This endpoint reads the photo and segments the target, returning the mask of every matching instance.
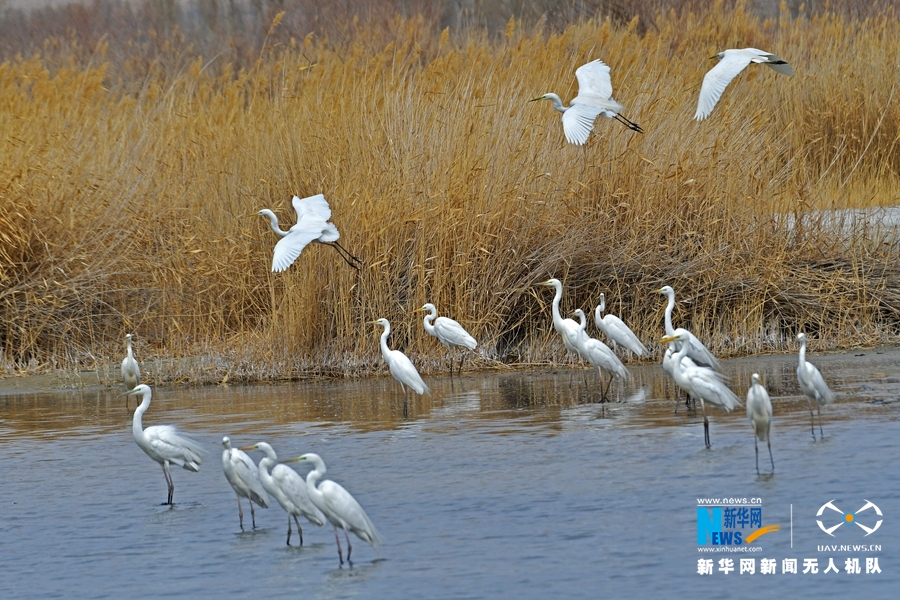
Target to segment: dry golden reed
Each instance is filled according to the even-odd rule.
[[[392,323],[391,347],[404,349],[425,372],[445,369],[445,349],[423,331],[417,308],[429,301],[460,322],[481,342],[475,366],[556,361],[564,355],[550,322],[551,291],[534,285],[552,276],[564,281],[563,310],[592,309],[605,291],[609,310],[625,319],[650,346],[661,336],[664,301],[654,290],[669,283],[678,293],[674,321],[690,329],[723,356],[794,349],[793,336],[803,328],[820,348],[896,341],[900,300],[894,238],[816,211],[898,204],[900,93],[895,92],[897,17],[891,12],[865,21],[827,14],[762,20],[742,9],[715,5],[700,13],[658,12],[652,28],[600,19],[574,24],[557,33],[511,20],[496,37],[475,29],[437,30],[427,19],[399,17],[348,22],[341,37],[287,35],[281,15],[269,22],[263,43],[245,51],[246,63],[197,54],[188,38],[148,30],[129,55],[110,55],[106,41],[88,49],[64,39],[49,39],[40,53],[0,64],[0,346],[4,368],[96,368],[122,358],[125,332],[135,333],[138,358],[157,361],[150,377],[160,380],[218,381],[363,374],[383,370],[374,318],[387,317]],[[525,101],[552,90],[569,99],[576,93],[575,68],[597,57],[611,65],[615,94],[643,136],[601,117],[586,147],[566,144],[558,114],[548,104]],[[271,207],[287,227],[295,221],[289,198],[323,192],[330,201],[343,245],[365,262],[357,273],[328,248],[313,243],[286,273],[269,272],[275,237],[257,211]],[[699,86],[715,52],[745,45],[769,50],[789,60],[797,74],[790,79],[753,65],[733,81],[708,121],[692,121]],[[185,372],[163,359],[204,356]]]

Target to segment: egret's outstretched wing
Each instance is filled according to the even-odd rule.
[[[331,217],[331,209],[322,193],[302,199],[294,195],[292,199],[292,204],[298,216],[298,224],[305,218],[312,218],[327,222]]]
[[[752,56],[747,53],[729,53],[725,52],[720,62],[707,72],[702,83],[697,110],[694,118],[699,121],[709,116],[728,84],[745,68],[750,64]]]
[[[568,142],[577,145],[583,145],[587,140],[592,130],[595,119],[605,110],[596,106],[585,104],[575,104],[573,100],[573,103],[562,116],[562,121],[564,130],[564,134]]]
[[[297,258],[305,247],[310,243],[320,237],[322,231],[316,230],[301,230],[292,228],[285,237],[281,238],[275,246],[272,265],[272,272],[280,272],[286,270]]]
[[[580,66],[575,72],[579,87],[579,91],[576,99],[581,97],[590,98],[595,98],[602,101],[609,101],[612,95],[612,87],[610,73],[610,67],[598,59]]]

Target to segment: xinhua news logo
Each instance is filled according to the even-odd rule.
[[[763,535],[780,530],[780,524],[763,525],[763,513],[762,500],[758,498],[707,498],[698,500],[697,513],[697,540],[700,551],[755,551],[759,549],[747,546]]]
[[[864,499],[865,503],[862,507],[852,512],[846,512],[837,507],[833,499],[820,507],[816,515],[818,527],[831,537],[835,537],[835,531],[844,525],[856,525],[867,533],[862,537],[867,537],[879,529],[883,521],[883,514],[879,507],[870,501]],[[839,516],[832,513],[839,513]]]

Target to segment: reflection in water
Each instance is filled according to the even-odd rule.
[[[882,574],[845,580],[808,576],[755,578],[742,587],[720,577],[702,578],[696,574],[696,498],[726,494],[763,498],[766,522],[781,524],[781,532],[760,537],[767,558],[819,556],[816,544],[829,543],[815,526],[815,509],[833,497],[850,506],[865,496],[888,514],[900,514],[900,487],[891,458],[900,452],[897,383],[900,379],[900,351],[813,357],[839,399],[823,411],[825,440],[809,440],[809,412],[795,382],[796,356],[754,357],[725,363],[732,386],[743,397],[753,372],[760,372],[774,400],[773,438],[777,473],[756,476],[752,432],[742,408],[726,415],[712,410],[715,445],[704,449],[701,416],[682,407],[674,415],[673,390],[656,364],[631,366],[632,379],[613,388],[614,402],[598,404],[595,372],[574,370],[524,371],[428,378],[433,395],[411,399],[408,419],[402,419],[402,395],[392,379],[265,386],[156,389],[144,424],[174,423],[191,432],[210,452],[199,473],[172,472],[179,496],[173,508],[161,507],[159,468],[146,459],[130,437],[131,414],[116,389],[0,397],[0,469],[4,474],[0,588],[1,597],[288,597],[579,597],[598,589],[613,597],[724,597],[751,588],[755,596],[803,598],[887,596],[900,582],[900,549],[883,535]],[[240,446],[267,440],[285,457],[316,451],[328,463],[328,477],[347,487],[364,507],[385,540],[377,551],[359,542],[353,569],[339,569],[330,527],[304,527],[304,547],[285,547],[285,513],[279,509],[257,510],[258,530],[241,533],[234,515],[234,496],[219,462],[223,434]]]

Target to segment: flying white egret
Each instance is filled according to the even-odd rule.
[[[601,330],[608,339],[613,342],[613,348],[620,345],[637,355],[641,357],[648,353],[647,349],[629,327],[617,316],[610,314],[603,316],[603,312],[605,309],[605,294],[601,293],[599,305],[595,309],[594,315],[597,328]]]
[[[250,457],[238,448],[232,448],[229,437],[225,436],[222,441],[223,448],[222,459],[224,475],[236,493],[239,510],[239,518],[241,530],[243,531],[243,515],[240,498],[245,496],[250,504],[253,528],[255,529],[255,512],[253,506],[254,502],[264,508],[268,508],[268,497],[259,479],[257,467]]]
[[[338,243],[339,233],[335,225],[327,221],[331,218],[331,209],[322,193],[303,199],[293,195],[292,203],[299,221],[287,231],[281,230],[276,215],[269,209],[261,209],[258,214],[268,218],[271,228],[282,239],[275,245],[272,266],[272,272],[284,272],[297,258],[305,247],[312,241],[332,246],[350,266],[358,270],[361,261]]]
[[[824,437],[821,420],[821,407],[833,401],[834,396],[817,368],[805,360],[807,342],[805,334],[801,332],[796,338],[800,343],[798,368],[797,373],[798,382],[803,393],[807,399],[811,416],[811,428],[813,437],[815,440],[814,427],[814,418],[811,400],[816,400],[820,424],[820,436]]]
[[[753,373],[751,386],[747,393],[746,403],[747,415],[755,432],[756,470],[759,475],[758,454],[758,441],[767,441],[772,469],[774,473],[774,460],[772,456],[770,434],[771,423],[773,411],[769,395],[763,386],[760,377],[757,373]]]
[[[552,303],[552,317],[554,327],[560,336],[567,350],[581,357],[578,348],[580,338],[588,336],[573,319],[562,319],[559,309],[559,306],[562,295],[562,284],[558,279],[552,278],[538,285],[550,287],[554,287],[555,291],[555,295]]]
[[[704,417],[705,443],[708,449],[711,445],[709,434],[709,424],[705,409],[706,402],[728,413],[740,404],[738,397],[722,382],[720,374],[707,367],[688,366],[683,361],[687,354],[689,348],[688,341],[688,332],[682,332],[675,335],[662,338],[661,343],[681,342],[681,348],[675,354],[672,361],[673,369],[673,377],[678,386],[691,396],[699,400]]]
[[[463,347],[473,350],[477,347],[477,341],[456,321],[447,317],[437,317],[436,306],[427,302],[424,306],[413,312],[425,311],[429,313],[423,318],[423,324],[427,333],[437,338],[450,351],[450,373],[452,378],[453,370],[453,357],[454,347]],[[464,353],[460,363],[460,374],[462,367],[462,363],[466,357]]]
[[[326,466],[318,454],[310,453],[283,462],[309,461],[315,468],[309,472],[306,479],[307,490],[309,497],[333,526],[338,549],[340,564],[344,565],[338,531],[338,527],[344,530],[348,548],[347,561],[350,565],[352,549],[348,532],[352,532],[362,540],[377,548],[381,542],[380,536],[364,510],[351,494],[339,484],[329,480],[318,483],[320,479],[326,472]]]
[[[612,98],[612,87],[609,66],[597,59],[579,67],[575,73],[580,88],[576,97],[572,99],[568,107],[564,106],[559,96],[554,93],[548,93],[528,101],[550,100],[556,110],[563,113],[562,120],[565,137],[570,144],[582,145],[587,141],[595,120],[599,116],[614,118],[633,131],[643,133],[641,127],[619,114],[624,107]]]
[[[611,349],[601,341],[590,337],[585,333],[586,325],[586,315],[580,308],[573,311],[580,321],[579,330],[584,334],[578,337],[578,351],[590,364],[597,368],[601,383],[601,401],[605,398],[614,376],[626,380],[630,375],[626,367]],[[607,372],[610,376],[609,381],[605,388],[603,384],[603,372]]]
[[[152,393],[150,387],[144,384],[140,384],[131,391],[127,395],[141,395],[142,401],[135,411],[133,421],[133,436],[138,446],[152,459],[160,464],[165,476],[168,488],[168,498],[164,505],[173,505],[174,485],[169,467],[172,464],[194,472],[198,472],[202,461],[201,456],[204,452],[201,445],[178,431],[175,427],[167,425],[160,425],[142,428],[142,416],[150,406]]]
[[[667,285],[656,291],[659,293],[667,296],[668,301],[665,313],[665,323],[666,337],[676,337],[688,344],[687,356],[700,365],[706,365],[716,370],[721,369],[721,365],[717,358],[712,354],[698,338],[689,331],[683,328],[675,329],[672,324],[672,314],[675,304],[675,294],[673,288]],[[675,345],[674,351],[679,350],[681,341]],[[666,371],[666,364],[664,360],[663,367]]]
[[[124,384],[129,391],[134,389],[140,382],[140,370],[139,365],[134,357],[132,349],[132,334],[126,334],[126,355],[121,364],[121,373]],[[128,405],[129,396],[126,395],[126,409]]]
[[[721,61],[707,72],[702,83],[695,119],[701,121],[710,115],[719,99],[727,86],[742,70],[752,63],[760,63],[765,64],[779,73],[789,76],[793,76],[793,69],[786,61],[770,53],[753,48],[729,49],[714,55],[713,59],[717,58]]]
[[[324,525],[325,519],[321,512],[311,501],[307,492],[306,484],[302,477],[291,468],[278,463],[277,455],[269,444],[264,442],[260,442],[255,445],[239,448],[244,451],[259,450],[267,455],[260,460],[258,469],[259,479],[263,487],[282,507],[287,513],[288,530],[287,535],[287,545],[290,546],[291,530],[291,519],[293,518],[297,527],[301,547],[303,543],[303,535],[298,516],[303,516],[310,522],[319,526]]]
[[[419,395],[430,393],[430,389],[424,382],[410,359],[402,351],[389,349],[387,345],[387,339],[390,333],[390,323],[385,317],[369,323],[382,326],[384,330],[380,338],[380,345],[383,357],[389,368],[391,374],[401,385],[404,396],[404,416],[407,410],[406,385]]]

